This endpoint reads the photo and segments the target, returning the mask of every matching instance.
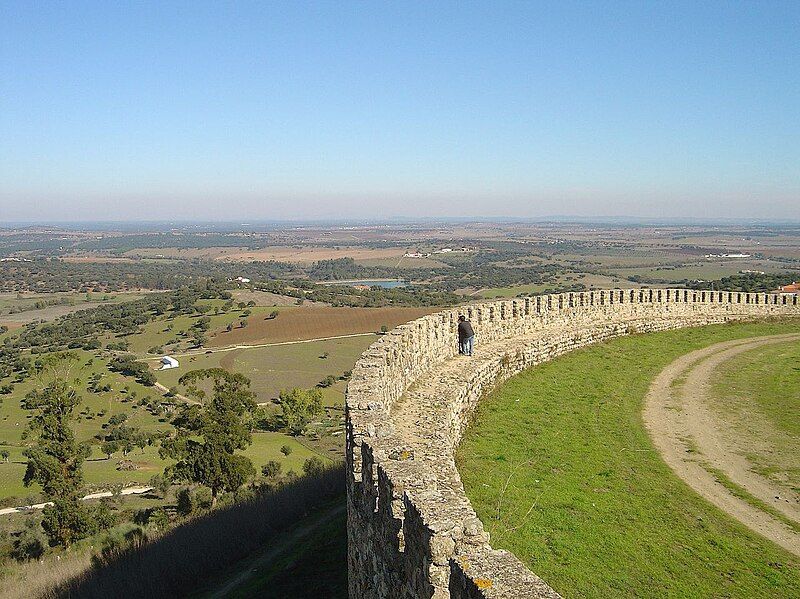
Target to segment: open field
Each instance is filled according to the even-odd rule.
[[[1,293],[0,298],[0,325],[5,325],[11,328],[17,328],[26,324],[42,320],[49,321],[78,310],[90,308],[107,303],[117,303],[131,301],[142,297],[142,293],[124,293],[102,294],[69,293],[39,294],[26,293],[22,294],[10,293]],[[55,301],[66,303],[37,308],[37,303]]]
[[[162,317],[152,320],[141,327],[141,332],[123,338],[128,342],[131,353],[145,354],[151,347],[170,346],[164,350],[174,351],[190,347],[188,339],[182,334],[188,331],[202,316],[198,314]],[[244,310],[236,309],[218,314],[211,312],[205,315],[210,319],[209,325],[210,329],[209,334],[213,335],[220,331],[224,331],[228,324],[238,325],[243,318],[248,318],[253,321],[263,319],[270,313],[271,309],[264,307],[248,308],[251,313],[249,317],[245,316]],[[114,336],[108,335],[103,339],[108,342],[118,340]],[[212,302],[208,301],[208,305],[221,305],[220,301]]]
[[[208,347],[312,339],[357,333],[378,332],[383,324],[390,329],[398,325],[436,311],[438,308],[412,308],[408,307],[386,308],[362,308],[313,306],[308,307],[289,307],[280,309],[278,317],[273,319],[265,317],[270,313],[263,314],[254,310],[246,328],[237,327],[227,333],[221,327],[211,329],[217,333],[208,343]]]
[[[102,426],[114,414],[125,414],[127,418],[126,425],[139,428],[143,432],[154,432],[166,430],[170,427],[137,403],[139,398],[159,395],[155,389],[141,385],[134,380],[109,371],[106,360],[94,358],[87,352],[77,350],[79,359],[68,375],[73,387],[82,396],[82,402],[76,411],[77,417],[72,423],[72,428],[78,441],[92,441],[93,437],[103,430]],[[31,414],[21,406],[20,401],[30,391],[45,385],[36,377],[32,377],[16,385],[12,395],[4,397],[0,409],[0,446],[10,452],[9,464],[0,464],[0,498],[25,495],[39,491],[36,486],[25,489],[22,485],[22,479],[25,469],[25,459],[22,455],[25,441],[22,437]],[[92,448],[92,454],[85,464],[86,482],[92,485],[123,482],[146,482],[154,474],[162,469],[164,464],[153,447],[147,447],[143,454],[137,447],[127,458],[139,467],[132,471],[117,471],[116,467],[122,455],[118,453],[110,461],[103,458],[96,443]],[[95,393],[87,390],[89,378],[95,374],[102,374],[102,383],[108,383],[112,390]]]
[[[251,301],[255,302],[256,306],[262,307],[285,306],[294,306],[297,302],[297,298],[261,291],[245,289],[232,291],[233,299],[237,302],[242,301],[246,303]],[[315,305],[314,302],[306,301],[302,305],[302,307],[308,307]]]
[[[571,273],[557,276],[553,282],[497,288],[482,289],[474,294],[483,299],[510,298],[523,294],[541,294],[560,285],[583,284],[588,290],[597,289],[606,289],[618,287],[637,287],[637,285],[620,277],[612,277],[587,273]]]
[[[448,268],[447,264],[429,257],[414,258],[401,257],[381,258],[376,258],[358,259],[356,263],[366,266],[377,266],[402,269],[439,268]]]
[[[377,248],[358,246],[334,246],[301,245],[285,246],[277,245],[257,249],[242,247],[173,248],[143,248],[127,251],[126,256],[133,258],[153,258],[188,259],[205,258],[209,259],[244,262],[257,261],[276,261],[309,264],[313,262],[347,257],[357,260],[365,260],[400,259],[407,250],[401,247]]]
[[[690,351],[730,339],[800,331],[800,321],[774,323],[732,324],[622,338],[571,353],[527,371],[509,381],[479,404],[474,424],[468,429],[457,456],[467,494],[491,534],[493,545],[511,550],[564,596],[613,597],[759,597],[796,596],[800,591],[800,561],[715,508],[675,476],[656,451],[642,423],[643,400],[654,377],[674,359]]]
[[[743,353],[800,340],[800,333],[755,337],[718,343],[683,355],[668,365],[654,380],[646,397],[643,415],[646,428],[660,454],[669,467],[697,493],[755,532],[773,541],[800,559],[800,495],[792,490],[791,485],[771,479],[756,472],[747,456],[752,446],[764,446],[764,440],[752,431],[744,436],[734,430],[730,419],[718,415],[709,382],[714,372],[723,364],[734,361]],[[793,454],[795,468],[797,441],[777,434],[766,426],[765,434],[771,433],[775,448],[782,454]],[[756,413],[751,416],[751,423],[756,423]]]
[[[786,488],[786,494],[800,493],[800,342],[790,341],[770,346],[755,348],[721,364],[713,373],[709,382],[712,397],[709,405],[730,428],[726,437],[733,443],[736,451],[752,463],[754,471],[770,479],[775,484]],[[796,501],[794,507],[800,508]]]
[[[168,387],[176,385],[179,378],[188,371],[203,368],[219,367],[248,376],[252,382],[252,389],[256,394],[259,402],[268,402],[277,397],[280,389],[296,387],[308,388],[313,387],[328,375],[339,376],[351,369],[360,355],[378,337],[369,335],[363,336],[258,348],[243,349],[178,358],[182,361],[180,368],[155,372],[160,382]],[[342,406],[345,381],[339,381],[332,386],[323,390],[326,404]]]
[[[193,369],[219,367],[250,376],[258,400],[278,410],[272,403],[281,389],[295,387],[311,388],[329,375],[338,378],[334,384],[323,389],[324,403],[331,409],[313,425],[314,437],[311,442],[280,433],[255,433],[253,443],[244,453],[252,459],[257,469],[272,459],[283,464],[283,472],[301,472],[304,460],[316,454],[325,458],[341,451],[341,409],[346,380],[339,380],[376,336],[367,334],[363,336],[291,345],[226,351],[182,356],[180,369],[156,372],[158,379],[168,387],[175,386],[180,376]],[[168,462],[159,457],[157,447],[135,448],[125,459],[136,465],[134,470],[117,469],[123,454],[117,453],[110,460],[100,453],[99,444],[94,438],[113,414],[127,415],[127,424],[146,433],[171,430],[170,415],[155,416],[138,403],[141,399],[160,396],[160,391],[108,370],[109,353],[75,350],[78,359],[69,371],[68,378],[83,400],[72,426],[78,440],[92,442],[92,454],[84,466],[86,484],[93,488],[117,484],[146,483],[154,474],[161,473]],[[345,308],[336,309],[312,305],[271,307],[275,296],[246,291],[236,301],[255,301],[258,305],[247,310],[237,309],[219,313],[214,312],[225,302],[218,300],[200,300],[208,309],[212,336],[237,336],[242,318],[247,318],[260,338],[285,340],[330,331],[376,330],[384,323],[391,327],[430,310],[396,308],[364,310]],[[0,409],[0,447],[9,451],[9,463],[0,463],[0,498],[23,497],[39,492],[37,487],[25,488],[22,484],[25,466],[23,433],[31,415],[19,404],[27,392],[44,384],[35,376],[15,385],[11,395],[4,396]],[[201,316],[196,314],[159,317],[143,326],[140,333],[119,338],[110,334],[100,337],[104,344],[125,340],[132,352],[146,359],[148,349],[157,345],[177,355],[192,344],[181,332],[190,330]],[[88,391],[89,378],[99,374],[102,384],[110,384],[111,391]],[[279,452],[284,444],[294,449],[288,457]],[[223,332],[230,322],[237,327],[230,334]],[[276,319],[266,319],[275,308],[280,312]]]
[[[155,474],[161,473],[169,462],[161,459],[156,446],[135,449],[124,458],[137,465],[135,470],[118,470],[117,466],[123,455],[117,452],[110,460],[101,454],[98,443],[92,438],[103,430],[103,425],[115,414],[127,415],[126,424],[147,433],[171,430],[167,417],[156,417],[138,403],[139,399],[161,395],[155,388],[143,386],[132,379],[109,371],[107,361],[93,356],[88,352],[77,350],[78,359],[69,372],[69,380],[83,399],[72,425],[77,441],[92,441],[92,454],[84,464],[85,482],[92,487],[106,487],[111,484],[145,483]],[[23,434],[31,414],[19,404],[26,393],[44,384],[32,376],[24,382],[16,385],[12,395],[4,396],[0,408],[0,448],[9,451],[9,463],[0,463],[0,499],[26,496],[39,491],[37,485],[27,488],[21,484],[27,462],[22,453],[24,446]],[[330,360],[313,359],[320,363],[318,370],[300,365],[297,369],[302,382],[293,383],[292,373],[279,373],[274,379],[269,372],[261,374],[266,391],[254,385],[254,389],[262,394],[266,401],[277,395],[277,386],[314,385],[328,374],[339,374],[351,367],[364,344],[345,339],[341,345],[331,344],[308,349],[310,353],[330,351]],[[303,461],[315,453],[290,436],[279,433],[254,433],[252,445],[243,453],[252,459],[257,469],[271,459],[283,463],[283,472],[301,472]],[[87,389],[89,378],[95,374],[102,374],[102,383],[111,384],[111,390],[95,393]],[[341,405],[344,383],[338,382],[326,391],[326,399],[332,404]],[[219,361],[226,353],[209,356],[201,355],[197,359],[214,358],[215,362],[209,361],[209,366],[219,366]],[[174,375],[173,385],[179,376],[192,368],[165,371]],[[293,451],[287,458],[279,451],[284,444],[290,446]],[[258,375],[261,358],[255,355],[252,370]],[[284,363],[295,363],[296,355],[283,356]],[[267,352],[268,363],[277,359],[281,352],[273,354]],[[309,363],[316,366],[309,353]]]
[[[696,280],[712,280],[736,274],[743,270],[763,271],[768,273],[785,271],[787,267],[783,265],[764,261],[724,260],[726,261],[711,261],[679,266],[668,266],[644,268],[619,268],[614,271],[622,277],[639,276],[648,279],[661,279],[671,281]]]

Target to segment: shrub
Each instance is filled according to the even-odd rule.
[[[35,528],[26,528],[21,532],[19,536],[14,542],[11,556],[20,561],[24,561],[38,559],[44,554],[47,542],[42,533]]]
[[[310,476],[318,476],[322,474],[325,469],[325,465],[321,459],[315,456],[306,459],[303,465],[303,470],[305,475]]]
[[[280,474],[282,467],[280,463],[274,460],[270,460],[269,462],[262,467],[262,476],[269,478],[276,478]]]
[[[212,497],[211,490],[206,487],[198,487],[193,489],[183,488],[177,493],[177,510],[180,515],[184,516],[188,516],[200,510],[208,510],[212,505]]]
[[[190,489],[186,488],[181,488],[177,494],[177,512],[182,516],[189,516],[194,511],[195,507]]]
[[[163,497],[165,497],[171,485],[169,480],[162,475],[157,474],[150,478],[149,483],[151,487]]]
[[[233,564],[264,548],[280,532],[291,529],[297,519],[335,499],[343,500],[345,481],[344,466],[327,469],[318,477],[303,477],[289,484],[257,492],[252,499],[219,508],[191,520],[148,542],[143,541],[136,551],[123,551],[101,568],[90,569],[54,590],[51,596],[96,599],[118,598],[153,599],[186,596],[201,587],[198,572],[205,579],[213,579],[229,570]],[[159,509],[149,519],[152,525]]]
[[[316,385],[321,388],[326,388],[331,386],[335,383],[337,379],[334,375],[328,375],[321,381]]]

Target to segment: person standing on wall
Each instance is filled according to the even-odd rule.
[[[470,321],[466,319],[464,315],[459,315],[458,320],[458,330],[459,354],[473,356],[474,338],[475,335],[472,327]]]

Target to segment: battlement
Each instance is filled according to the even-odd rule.
[[[466,496],[452,457],[477,402],[488,390],[522,370],[583,346],[623,335],[773,316],[800,315],[798,296],[675,289],[635,289],[570,293],[474,304],[429,315],[396,328],[369,347],[356,364],[347,390],[348,542],[349,589],[351,599],[395,597],[446,598],[553,598],[559,596],[509,552],[492,549],[489,538]],[[479,344],[475,357],[449,363],[457,354],[457,315],[463,314],[472,322]]]

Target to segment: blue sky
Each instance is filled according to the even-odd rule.
[[[800,2],[582,2],[400,3],[294,2],[7,2],[0,3],[0,221],[179,218],[234,220],[241,219],[420,216],[588,216],[800,218]]]

